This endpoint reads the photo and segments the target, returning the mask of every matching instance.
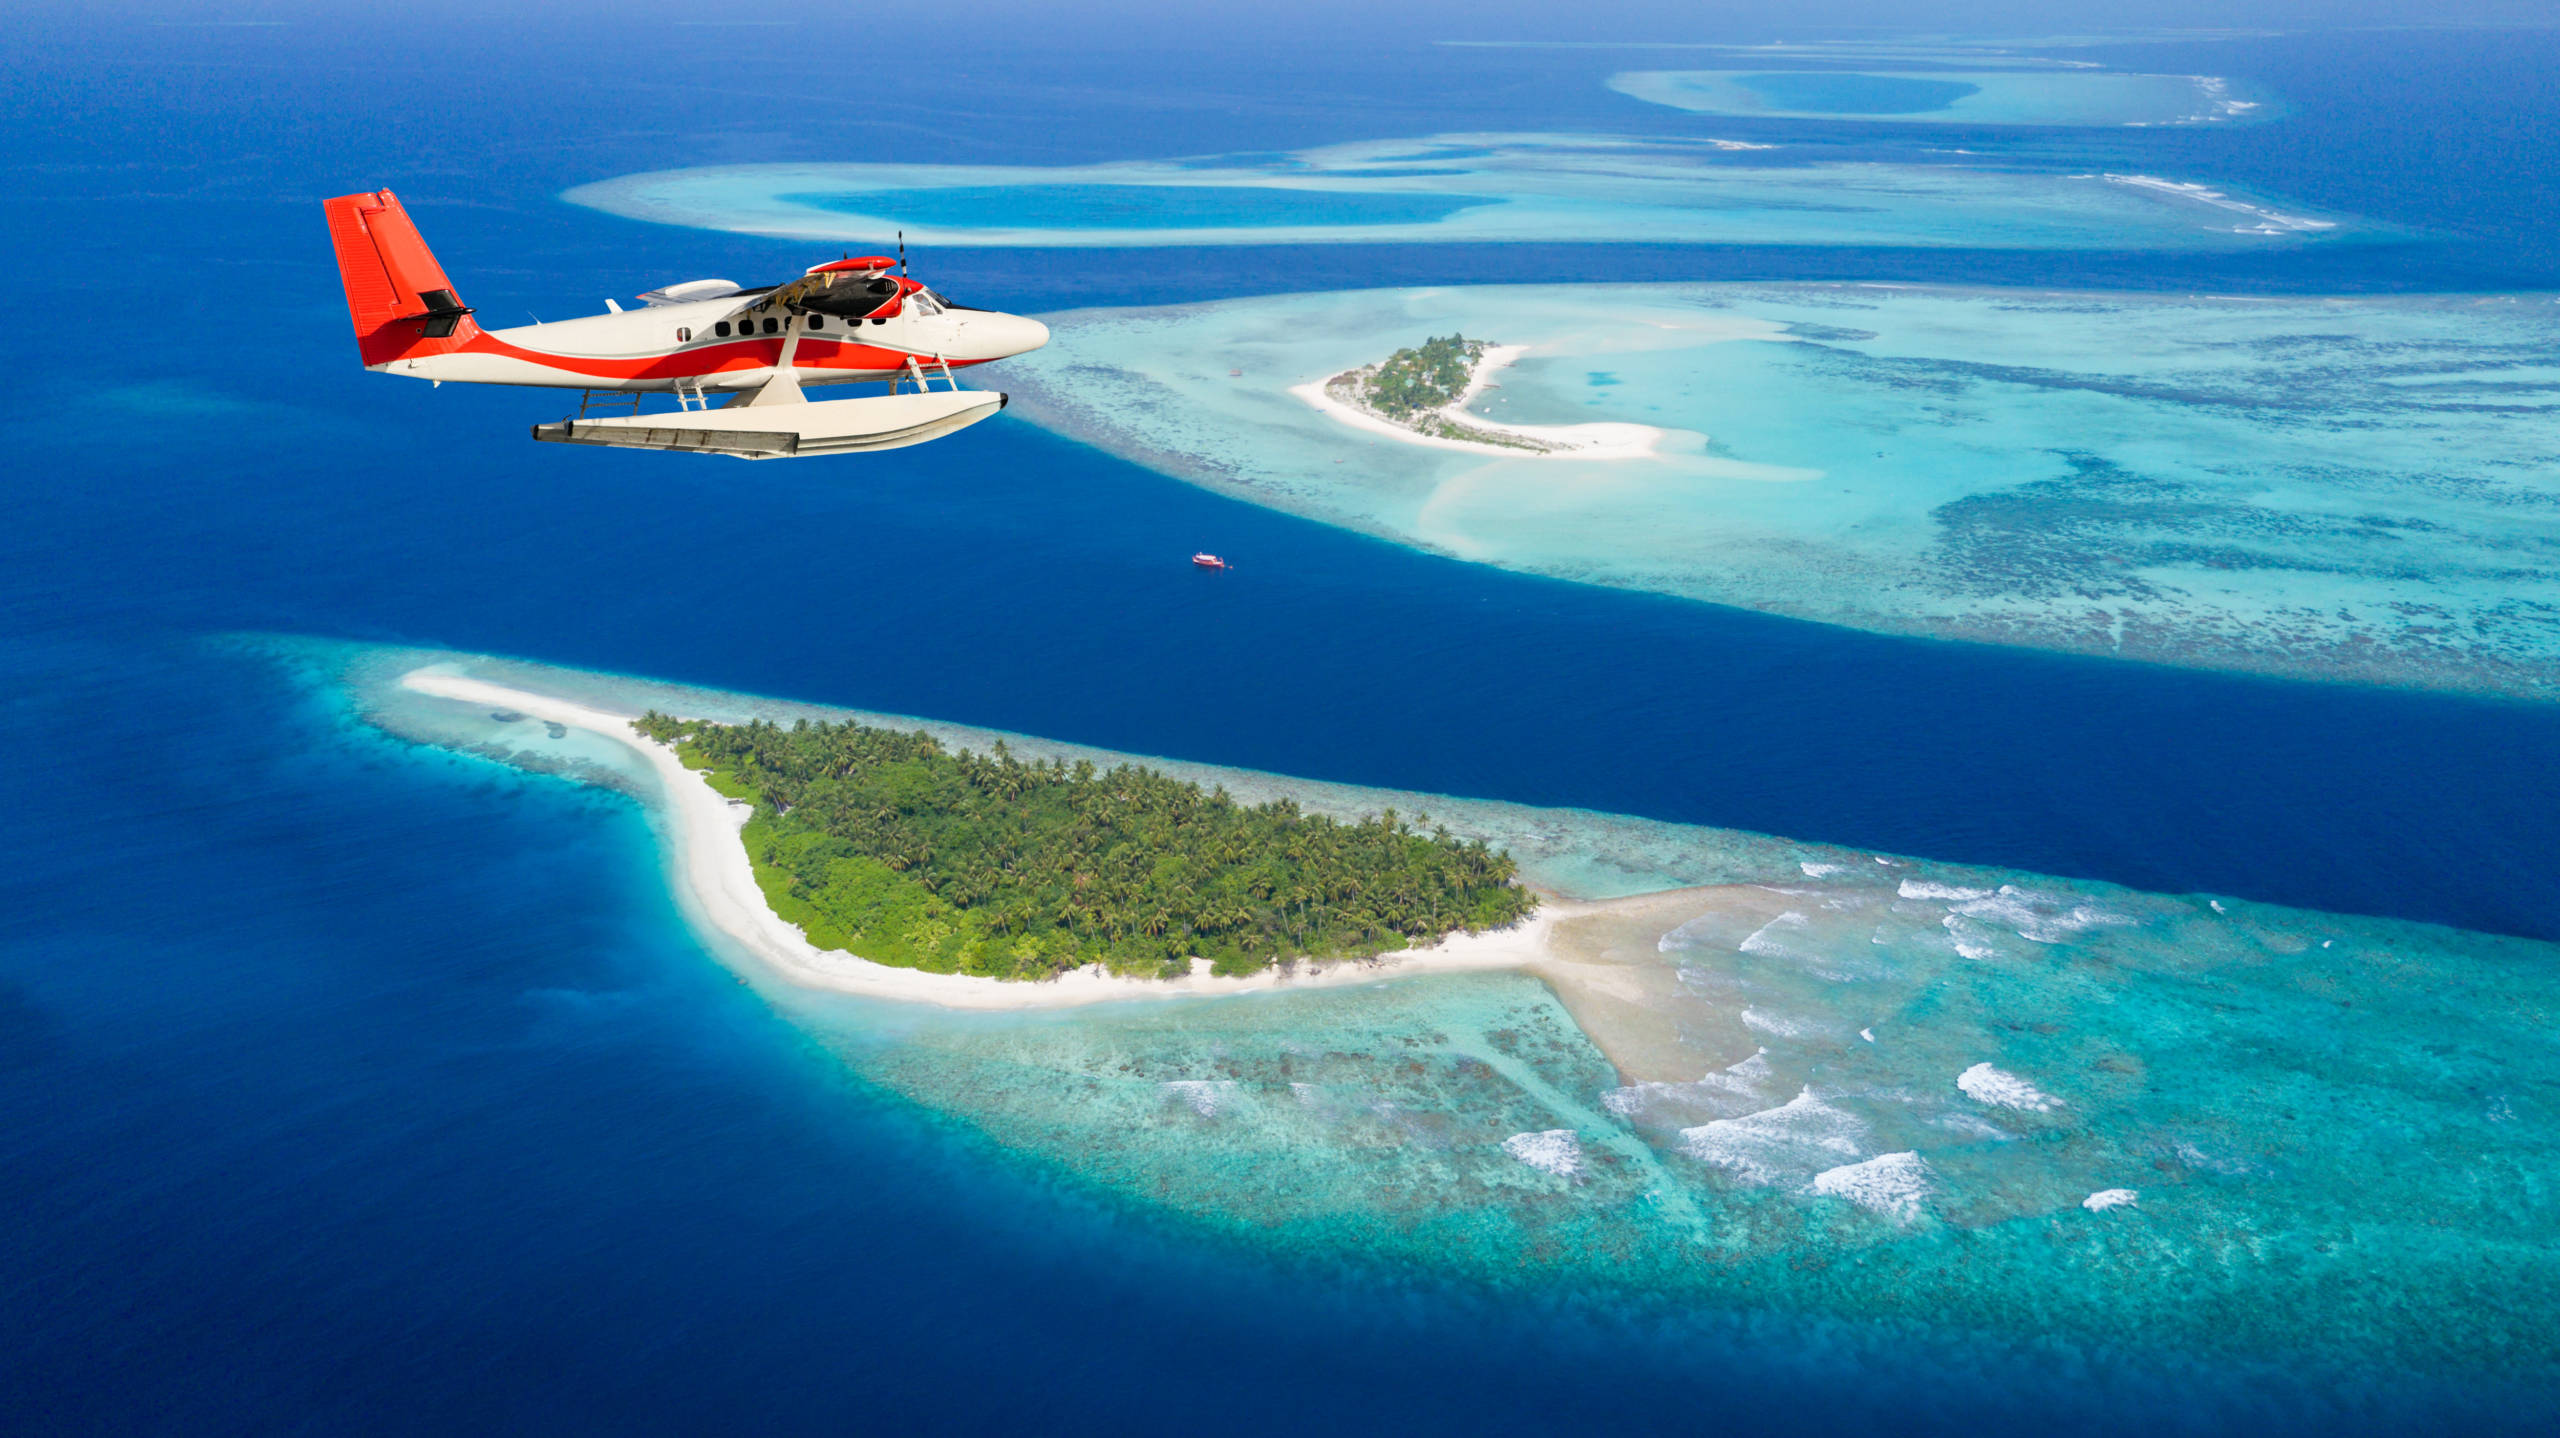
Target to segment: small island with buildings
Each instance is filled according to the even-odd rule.
[[[1397,350],[1384,361],[1335,374],[1324,382],[1324,395],[1353,411],[1427,437],[1540,453],[1552,453],[1563,446],[1506,427],[1490,426],[1463,413],[1491,372],[1515,353],[1455,333],[1427,339],[1420,345]]]

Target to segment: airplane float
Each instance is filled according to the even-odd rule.
[[[1008,402],[1004,393],[960,389],[953,371],[1038,349],[1050,333],[1038,320],[956,305],[905,274],[903,260],[873,255],[821,264],[785,284],[746,288],[714,278],[675,284],[638,296],[643,307],[568,320],[501,329],[480,328],[390,190],[325,200],[328,223],[363,364],[368,370],[434,381],[539,386],[583,391],[578,415],[532,428],[535,440],[724,454],[757,460],[888,449],[930,441],[991,416]],[[811,401],[804,386],[885,381],[887,395]],[[647,394],[672,395],[675,412],[640,413]]]

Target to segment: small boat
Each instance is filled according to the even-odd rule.
[[[1210,570],[1224,570],[1230,567],[1228,563],[1218,556],[1208,553],[1195,553],[1191,562],[1197,567]]]

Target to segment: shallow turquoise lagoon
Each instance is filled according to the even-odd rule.
[[[888,214],[919,227],[980,228],[1015,227],[1140,230],[1290,226],[1356,226],[1432,224],[1468,207],[1503,203],[1499,197],[1318,189],[1199,185],[1025,185],[958,186],[780,197],[786,202],[864,214]],[[1364,171],[1359,178],[1407,178],[1435,171]]]
[[[1050,316],[1056,342],[1011,364],[1021,411],[1066,433],[1222,491],[1460,557],[1573,580],[1643,589],[1887,632],[1970,638],[2217,667],[2548,696],[2560,687],[2560,304],[2548,295],[2350,300],[2167,298],[1857,285],[1589,286],[1368,291]],[[1528,350],[1477,402],[1476,413],[1513,424],[1634,423],[1663,431],[1652,457],[1608,462],[1434,449],[1343,426],[1290,389],[1451,330]]]
[[[2221,76],[2129,74],[2087,68],[2021,67],[1984,70],[1649,70],[1621,72],[1608,78],[1609,87],[1639,100],[1701,114],[1811,119],[1861,119],[1980,125],[2131,126],[2215,124],[2266,117],[2266,101],[2237,94]]]
[[[994,1016],[864,1002],[790,988],[712,939],[707,946],[859,1076],[961,1122],[1064,1179],[1285,1254],[1362,1259],[1497,1287],[1596,1289],[1677,1309],[1910,1324],[2080,1360],[2091,1353],[2190,1354],[2389,1384],[2406,1375],[2529,1386],[2550,1376],[2560,1324],[2560,1195],[2552,1191],[2560,1067],[2546,1033],[2560,1006],[2560,951],[2539,943],[1788,843],[1763,836],[1333,786],[1186,765],[1248,794],[1293,793],[1321,808],[1428,807],[1459,830],[1530,845],[1531,874],[1569,893],[1709,883],[1586,928],[1581,939],[1647,997],[1590,1033],[1652,1032],[1615,1064],[1553,992],[1524,975],[1419,976],[1341,989]],[[468,655],[302,646],[358,711],[399,735],[649,796],[633,769],[570,730],[398,691],[396,675],[429,661],[588,703],[782,719],[831,711]]]
[[[2338,221],[2187,180],[2094,173],[2060,174],[1979,166],[1745,156],[1772,147],[1738,141],[1559,135],[1444,135],[1271,153],[1049,167],[775,163],[632,174],[573,188],[565,199],[629,218],[745,233],[866,244],[884,243],[900,231],[919,243],[966,246],[1098,246],[1376,242],[1622,242],[2058,249],[2268,250],[2342,233]]]
[[[1943,110],[1981,91],[1974,81],[1902,75],[1823,72],[1776,72],[1736,76],[1733,81],[1758,97],[1771,111],[1819,114],[1898,114]]]

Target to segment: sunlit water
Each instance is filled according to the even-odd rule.
[[[1015,365],[1028,413],[1069,433],[1223,491],[1484,563],[1890,631],[1964,637],[2224,667],[2547,695],[2560,685],[2559,303],[2546,295],[2384,300],[2229,300],[1827,285],[1457,288],[1277,297],[1171,309],[1078,312],[1053,318],[1059,342]],[[1450,331],[1530,350],[1478,399],[1476,413],[1520,425],[1637,422],[1669,431],[1651,460],[1505,459],[1414,445],[1347,428],[1287,391]]]
[[[1280,154],[1144,159],[1054,167],[920,165],[871,162],[756,164],[639,173],[577,186],[564,198],[626,218],[744,233],[879,245],[902,230],[914,242],[966,246],[1142,246],[1274,243],[1620,242],[2279,252],[2315,239],[2380,232],[2249,200],[2097,174],[1831,157],[1814,151],[1769,153],[1767,144],[1627,135],[1468,134],[1366,140]]]
[[[1631,70],[1610,76],[1610,88],[1641,100],[1700,114],[1988,125],[2196,125],[2264,117],[2264,100],[2234,96],[2227,81],[2213,76],[2129,74],[2083,69],[1933,69],[1889,70]]]
[[[1542,828],[1609,877],[1527,863],[1532,878],[1574,892],[1699,883],[1725,885],[1594,930],[1592,942],[1669,969],[1680,1070],[1627,1082],[1538,981],[1519,976],[1411,977],[1362,988],[1021,1015],[960,1015],[796,991],[733,956],[777,1007],[864,1076],[1101,1189],[1285,1252],[1348,1254],[1503,1286],[1598,1285],[1655,1301],[1742,1302],[1809,1317],[1901,1319],[2032,1343],[2441,1376],[2449,1368],[2495,1385],[2545,1372],[2552,1360],[2560,1217],[2547,1190],[2555,1062],[2544,1031],[2560,1001],[2560,951],[2527,941],[1797,845],[1758,836],[1442,800],[1185,765],[1180,772],[1347,812],[1391,803],[1500,840]],[[644,794],[629,763],[572,730],[398,691],[396,675],[451,655],[288,646],[396,733]],[[783,719],[836,712],[523,664],[463,658],[471,673],[592,703]],[[987,731],[944,730],[951,743],[990,742]]]
[[[646,287],[781,279],[887,231],[839,183],[842,163],[899,165],[957,234],[1053,204],[1024,232],[1116,236],[1118,249],[913,246],[917,274],[964,302],[1028,313],[1328,289],[1812,277],[2260,294],[2547,289],[2554,251],[2547,34],[2442,31],[2174,39],[2097,48],[2122,73],[2227,75],[2291,112],[2277,125],[2004,127],[1702,115],[1611,90],[1627,69],[1769,69],[1770,53],[1441,44],[1500,18],[1409,6],[1192,11],[1096,27],[1084,13],[842,9],[626,22],[537,6],[459,12],[266,6],[246,25],[58,6],[11,31],[1,244],[19,275],[83,275],[125,298],[99,318],[1,325],[23,421],[13,433],[10,523],[0,530],[0,700],[18,745],[0,774],[0,1410],[27,1431],[270,1433],[727,1431],[2345,1433],[2550,1427],[2533,1255],[2500,1246],[2548,1203],[2523,1101],[2512,1126],[2467,1108],[2471,1053],[2510,1059],[2546,950],[2387,924],[2271,914],[2228,893],[2553,936],[2548,708],[1942,645],[1466,565],[1171,481],[1023,422],[1020,411],[932,446],[841,462],[763,466],[532,445],[563,397],[359,373],[314,199],[387,184],[487,323],[595,312]],[[458,742],[575,779],[390,736],[352,711],[342,660],[206,646],[200,636],[253,628],[520,654],[1099,744],[1525,804],[1399,799],[1497,835],[1548,883],[1630,894],[1666,882],[1743,884],[1715,907],[1740,928],[1665,920],[1634,944],[1656,977],[1676,962],[1773,986],[1672,989],[1665,1051],[1752,1090],[1727,1106],[1609,1103],[1621,1084],[1543,987],[1489,979],[981,1025],[774,988],[684,923],[642,800],[615,788],[614,752],[537,724],[444,715]],[[2252,1111],[2235,1078],[2186,1090],[2107,1088],[2056,1023],[2182,1074],[2138,963],[2112,1005],[1971,988],[2012,949],[2082,969],[2176,933],[2220,991],[2200,1047],[2272,1094],[2372,1080],[2332,1131],[2373,1168],[2358,1192],[2329,1187],[2344,1158],[2298,1164],[2220,1137],[2195,1115]],[[786,163],[819,175],[823,243],[643,222],[557,201],[564,190],[620,175]],[[1379,136],[1631,136],[1645,203],[1616,210],[1581,158],[1378,148]],[[2324,1030],[2285,984],[2377,934],[2429,970],[2414,999],[2369,1004],[2372,965],[2343,972],[2355,1015]],[[1857,953],[1845,927],[1873,916],[1895,972],[1950,992],[1824,981],[1783,968],[1797,942]],[[1989,925],[2006,885],[2141,921],[2044,946]],[[1979,48],[1826,50],[1827,64],[1996,68]],[[1902,897],[1875,853],[2010,866],[1911,865],[1982,899]],[[2258,960],[2216,924],[2244,924],[2337,947]],[[2223,894],[2225,913],[2020,870]],[[1951,1113],[2023,1134],[1968,1168]],[[1817,835],[1871,853],[1531,804]],[[159,346],[75,342],[98,323],[146,323]],[[1534,244],[1472,237],[1492,214],[1538,218]],[[1763,22],[1664,9],[1655,33]],[[1191,249],[1147,248],[1165,222],[1218,231]],[[2082,1247],[2023,1277],[2038,1234]],[[1801,1224],[1800,1272],[1768,1235]],[[2339,1334],[2375,1335],[2342,1376]]]

